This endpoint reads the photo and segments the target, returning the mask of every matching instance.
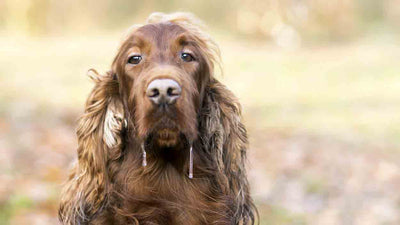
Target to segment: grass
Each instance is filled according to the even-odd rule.
[[[16,212],[21,210],[26,209],[32,208],[33,204],[32,200],[26,196],[20,195],[11,195],[6,204],[0,204],[0,224],[8,224],[10,218],[13,217]]]
[[[277,225],[307,225],[306,220],[304,216],[300,214],[293,213],[281,207],[273,206],[258,205],[257,207],[262,210],[259,211],[260,215],[260,219],[261,217],[260,225],[272,225],[270,224]]]

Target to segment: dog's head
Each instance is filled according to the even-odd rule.
[[[126,110],[125,115],[130,125],[135,128],[135,134],[141,140],[156,147],[173,147],[183,142],[192,142],[197,137],[197,115],[201,106],[205,86],[212,77],[214,63],[218,53],[216,46],[206,34],[202,32],[197,21],[187,14],[179,14],[167,15],[156,13],[150,16],[147,24],[134,27],[126,36],[114,60],[112,68],[120,84],[120,94]]]

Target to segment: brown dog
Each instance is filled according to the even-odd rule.
[[[77,133],[78,137],[78,161],[63,191],[59,214],[62,224],[255,224],[256,209],[251,199],[245,169],[247,142],[246,130],[240,120],[240,106],[233,94],[214,78],[214,67],[219,57],[218,48],[208,35],[202,31],[200,23],[191,14],[177,13],[169,15],[155,13],[150,16],[146,25],[133,27],[124,40],[112,65],[112,70],[105,75],[99,75],[92,69],[91,75],[96,84],[87,101],[85,113],[80,121]]]

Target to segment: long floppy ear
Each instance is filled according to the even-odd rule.
[[[216,179],[223,191],[229,196],[235,196],[234,202],[236,207],[232,209],[234,212],[235,224],[254,224],[258,213],[249,192],[249,186],[245,171],[246,154],[248,143],[246,130],[244,126],[241,122],[241,107],[238,101],[232,92],[228,90],[225,86],[215,79],[212,79],[206,89],[203,104],[200,115],[200,130],[203,143],[212,156],[218,171]]]
[[[59,212],[59,218],[63,224],[83,224],[90,221],[91,217],[103,207],[107,201],[110,179],[111,174],[107,165],[120,158],[122,147],[122,134],[125,124],[123,107],[119,95],[118,81],[113,73],[109,72],[105,75],[100,75],[94,70],[89,70],[89,77],[94,81],[95,85],[87,100],[84,114],[80,119],[77,131],[78,143],[78,161],[75,165],[63,191]]]

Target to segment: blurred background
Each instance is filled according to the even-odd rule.
[[[143,23],[151,12],[191,11],[209,25],[209,31],[221,48],[225,76],[218,76],[239,97],[244,109],[243,119],[248,128],[251,142],[249,152],[249,177],[254,198],[259,208],[262,224],[293,225],[305,224],[318,225],[351,225],[400,224],[400,88],[400,0],[233,0],[229,1],[211,0],[134,1],[130,0],[74,0],[68,1],[46,0],[0,0],[0,224],[57,224],[56,213],[62,182],[66,180],[70,164],[76,156],[76,121],[83,110],[84,102],[92,86],[85,72],[92,67],[103,73],[109,69],[123,33],[132,24]]]

